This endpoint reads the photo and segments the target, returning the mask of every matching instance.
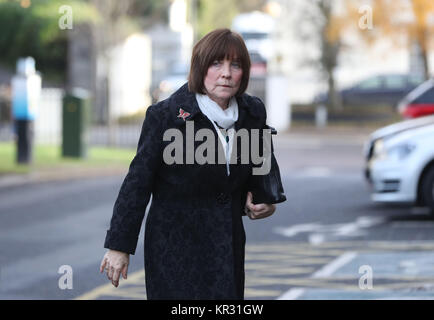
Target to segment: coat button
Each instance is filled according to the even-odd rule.
[[[219,194],[218,194],[217,198],[217,202],[220,204],[225,204],[229,202],[229,196],[225,193],[221,193]]]

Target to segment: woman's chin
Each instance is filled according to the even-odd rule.
[[[228,89],[226,90],[221,90],[217,95],[218,98],[221,99],[229,99],[233,96],[234,96],[236,92],[232,91],[234,90]]]

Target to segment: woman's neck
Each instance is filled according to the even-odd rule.
[[[226,110],[228,108],[230,99],[222,99],[214,98],[208,95],[208,97],[216,103],[224,110]]]

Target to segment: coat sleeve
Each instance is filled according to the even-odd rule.
[[[149,201],[157,171],[160,166],[162,159],[162,119],[156,115],[155,109],[152,105],[147,110],[141,131],[136,154],[131,163],[127,174],[123,182],[114,205],[113,213],[110,224],[110,228],[107,232],[104,245],[105,248],[121,251],[131,254],[135,253],[139,234],[147,205]]]

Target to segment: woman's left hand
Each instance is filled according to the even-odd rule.
[[[253,204],[252,201],[253,197],[251,192],[248,192],[245,207],[245,211],[247,215],[248,215],[250,219],[260,219],[265,218],[272,215],[275,211],[276,207],[274,204]]]

